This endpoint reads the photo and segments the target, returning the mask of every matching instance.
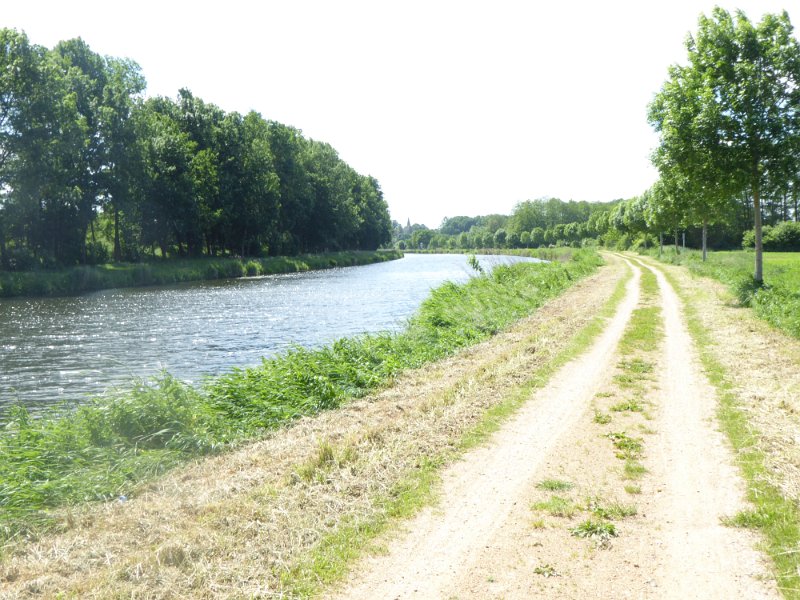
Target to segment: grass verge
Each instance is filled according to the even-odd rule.
[[[378,509],[368,518],[357,523],[346,523],[324,537],[306,558],[282,576],[282,584],[289,593],[302,597],[308,597],[319,593],[323,587],[341,579],[346,574],[350,564],[372,546],[376,538],[397,523],[398,519],[411,517],[423,507],[432,504],[436,498],[436,486],[440,480],[440,468],[487,439],[493,433],[527,401],[534,390],[546,384],[555,371],[585,350],[604,329],[607,321],[615,312],[625,293],[625,288],[632,274],[630,269],[618,283],[614,291],[592,320],[577,333],[558,354],[505,395],[503,399],[485,412],[476,425],[464,433],[456,444],[433,455],[421,458],[417,467],[410,472],[387,494],[374,500]]]
[[[708,260],[703,263],[701,252],[694,250],[685,250],[677,256],[673,249],[668,249],[659,259],[657,251],[649,251],[647,255],[666,263],[685,266],[694,274],[715,279],[728,286],[741,305],[750,307],[758,317],[796,338],[800,338],[800,252],[764,252],[764,285],[756,285],[753,279],[753,252],[743,251],[712,252],[708,254]]]
[[[751,424],[741,406],[725,368],[712,354],[712,335],[702,323],[691,297],[670,272],[663,270],[667,279],[678,295],[684,307],[688,328],[694,340],[707,376],[717,391],[719,403],[717,412],[722,428],[735,450],[736,460],[747,483],[747,496],[754,508],[734,516],[727,522],[732,525],[748,527],[759,531],[765,537],[764,548],[773,560],[778,587],[785,598],[800,599],[800,512],[794,502],[786,498],[777,487],[768,482],[765,458],[757,443],[759,434]]]

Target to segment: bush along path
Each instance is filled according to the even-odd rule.
[[[564,366],[484,445],[445,472],[437,508],[425,511],[407,525],[408,533],[388,543],[388,553],[365,560],[334,596],[344,598],[521,598],[525,597],[614,598],[778,598],[769,561],[754,549],[760,540],[752,533],[724,524],[747,506],[732,456],[714,422],[715,392],[704,377],[673,290],[661,274],[630,261],[636,274],[614,318],[589,350]]]

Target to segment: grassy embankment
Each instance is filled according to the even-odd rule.
[[[782,252],[764,253],[764,285],[760,287],[756,286],[753,281],[754,256],[752,252],[738,251],[709,252],[707,262],[702,262],[702,254],[696,250],[684,250],[677,257],[673,248],[665,248],[661,261],[686,266],[693,274],[713,278],[727,285],[742,305],[751,307],[756,315],[796,338],[800,338],[800,253]],[[648,251],[649,256],[658,258],[658,251]]]
[[[175,283],[296,272],[347,266],[363,265],[402,258],[403,254],[397,250],[373,251],[347,251],[321,254],[301,255],[293,257],[180,259],[137,263],[126,263],[73,267],[57,270],[14,272],[0,271],[0,297],[25,296],[58,296],[111,288],[173,284]]]
[[[566,247],[557,247],[555,248],[517,248],[513,249],[507,248],[459,249],[440,248],[438,249],[407,249],[403,250],[404,253],[413,254],[447,254],[488,255],[508,255],[529,257],[552,261],[561,260],[559,261],[569,260],[572,255],[576,252],[576,248]]]
[[[33,533],[49,525],[48,508],[110,498],[131,493],[137,484],[191,458],[253,439],[300,416],[332,408],[386,384],[401,371],[423,365],[491,336],[570,286],[577,279],[594,271],[601,261],[594,252],[577,252],[571,261],[542,264],[525,263],[498,267],[489,276],[477,277],[463,285],[446,283],[432,293],[403,333],[370,335],[341,340],[319,350],[297,349],[254,368],[237,369],[193,388],[165,375],[153,383],[137,382],[128,393],[96,400],[75,410],[56,412],[34,420],[23,408],[13,409],[0,441],[0,540]]]

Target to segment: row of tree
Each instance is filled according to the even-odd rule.
[[[653,159],[662,177],[645,195],[644,203],[652,206],[650,224],[676,228],[684,224],[700,225],[705,233],[709,224],[725,220],[737,198],[745,198],[752,203],[755,255],[754,280],[763,281],[762,244],[763,199],[765,195],[784,198],[784,217],[788,217],[787,205],[792,205],[797,218],[798,187],[800,183],[800,47],[787,13],[766,15],[755,25],[739,10],[734,16],[717,6],[709,17],[701,16],[697,33],[687,38],[688,63],[670,67],[668,78],[649,108],[649,120],[661,137]],[[704,258],[707,244],[703,235]]]
[[[547,199],[520,203],[509,217],[446,218],[439,230],[427,232],[418,226],[403,228],[395,224],[395,240],[414,248],[421,246],[464,248],[536,246],[594,242],[617,247],[652,243],[666,233],[673,234],[677,249],[680,232],[689,232],[689,244],[696,242],[706,251],[710,231],[714,247],[736,247],[744,243],[755,248],[754,280],[762,281],[763,224],[773,226],[800,218],[800,44],[794,35],[788,14],[766,15],[755,25],[740,11],[734,15],[716,7],[710,17],[701,16],[697,35],[687,37],[688,61],[670,68],[667,80],[649,107],[648,119],[661,138],[652,158],[661,178],[640,196],[603,205]],[[792,247],[797,226],[770,228],[770,247],[784,249]],[[486,227],[487,221],[497,225],[493,230]]]
[[[304,138],[299,130],[262,118],[258,113],[228,113],[182,89],[175,100],[162,97],[144,99],[145,81],[137,64],[129,60],[102,56],[92,51],[82,39],[67,40],[50,49],[31,44],[24,33],[5,28],[0,31],[0,267],[5,269],[47,265],[99,262],[109,259],[135,261],[147,255],[288,254],[343,249],[374,249],[392,239],[388,208],[376,179],[358,174],[340,158],[330,145]]]

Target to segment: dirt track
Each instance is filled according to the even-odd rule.
[[[597,410],[597,402],[629,392],[612,381],[619,358],[614,351],[639,297],[641,263],[629,261],[636,274],[618,311],[604,333],[587,352],[563,367],[487,445],[470,453],[445,473],[440,504],[407,523],[406,533],[390,544],[386,555],[369,558],[353,569],[355,575],[338,593],[337,598],[693,598],[778,598],[761,556],[753,549],[758,540],[748,533],[721,525],[721,519],[743,508],[743,491],[729,451],[714,423],[714,392],[702,373],[675,292],[658,272],[659,298],[653,302],[661,308],[664,336],[656,357],[658,367],[645,392],[646,421],[634,414],[614,416],[615,422],[604,430],[594,423],[590,408]],[[582,521],[593,502],[618,502],[621,496],[634,501],[638,514],[617,524],[619,538],[592,542],[569,535],[569,528]],[[627,431],[645,431],[646,473],[640,485],[624,487],[635,495],[624,495],[619,463],[600,433],[622,427]],[[536,483],[554,477],[575,483],[570,499],[577,513],[570,518],[535,517],[534,502],[545,497]]]

